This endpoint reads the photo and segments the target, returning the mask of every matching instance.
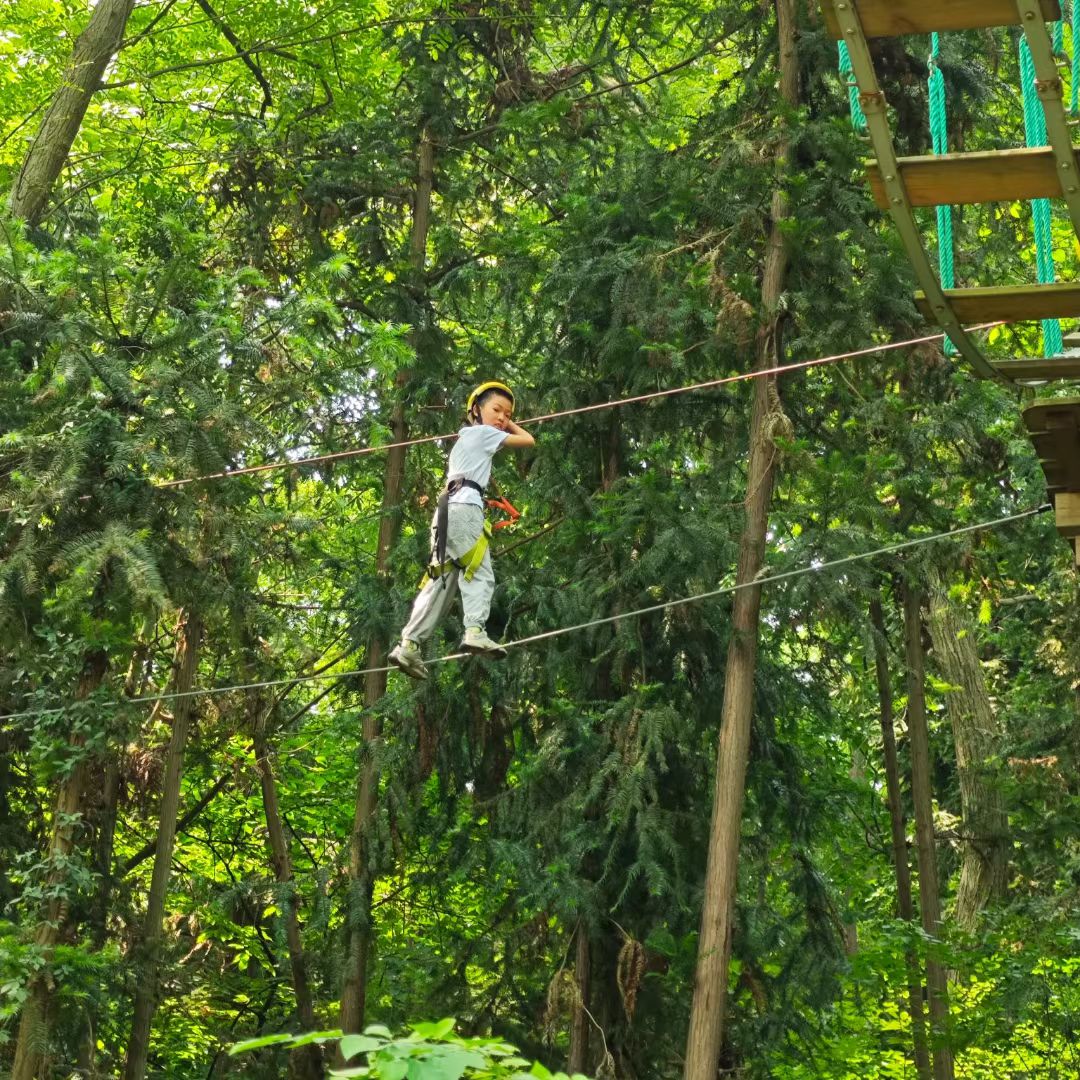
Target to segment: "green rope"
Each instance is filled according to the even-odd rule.
[[[1040,147],[1048,145],[1045,117],[1036,89],[1034,64],[1026,38],[1020,39],[1019,54],[1026,139],[1028,147]],[[1055,275],[1052,250],[1051,209],[1049,199],[1036,199],[1031,202],[1034,225],[1038,279],[1041,284],[1054,283]],[[1051,356],[1061,353],[1063,346],[1060,322],[1055,319],[1047,319],[1042,322],[1044,355]]]
[[[1053,23],[1053,30],[1052,34],[1053,48],[1055,55],[1060,56],[1065,56],[1064,39],[1064,31],[1063,20],[1058,20]]]
[[[859,132],[865,132],[867,128],[867,121],[861,105],[857,81],[855,77],[848,47],[845,41],[841,40],[838,44],[839,62],[839,72],[848,89],[852,126]]]
[[[945,89],[944,78],[939,66],[940,52],[939,34],[933,33],[931,37],[931,52],[928,83],[929,115],[933,152],[937,155],[948,153],[948,142]],[[942,287],[949,290],[955,286],[954,241],[952,207],[939,204],[936,208],[939,271]],[[957,350],[950,338],[946,337],[944,348],[946,355],[956,355]]]
[[[1070,114],[1074,117],[1080,115],[1080,51],[1077,47],[1077,42],[1080,35],[1080,4],[1073,0],[1071,7],[1071,39],[1072,57],[1070,99]]]

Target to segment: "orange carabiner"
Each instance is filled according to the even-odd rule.
[[[504,496],[500,496],[498,499],[487,499],[487,506],[493,509],[500,510],[508,515],[506,518],[494,522],[492,526],[493,530],[512,525],[520,518],[521,514]]]

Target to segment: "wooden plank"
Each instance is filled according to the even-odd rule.
[[[1050,358],[1025,358],[999,361],[991,360],[993,367],[1000,373],[1010,379],[1018,380],[1047,381],[1080,379],[1080,356],[1059,356]]]
[[[1003,320],[1009,322],[1037,321],[1046,318],[1080,318],[1080,283],[1045,284],[1008,287],[991,287],[945,290],[945,294],[960,323],[974,324]],[[915,293],[915,303],[921,313],[930,321],[937,321],[922,291]]]
[[[1032,436],[1032,442],[1040,459],[1040,464],[1043,470],[1048,489],[1051,494],[1061,491],[1078,491],[1080,487],[1080,449],[1071,457],[1060,458],[1059,456],[1065,448],[1061,445],[1062,441],[1048,432]]]
[[[1033,445],[1040,460],[1050,493],[1067,492],[1080,492],[1080,398],[1058,398],[1032,402],[1023,411],[1023,417]]]
[[[1057,493],[1054,497],[1055,523],[1060,534],[1071,538],[1080,537],[1080,492],[1065,491]]]
[[[1050,427],[1071,426],[1080,428],[1080,397],[1062,397],[1037,400],[1029,403],[1022,409],[1022,417],[1030,433],[1045,431]]]
[[[1053,151],[1048,148],[1024,149],[899,158],[900,174],[912,206],[958,205],[1061,197],[1062,191]],[[876,204],[884,211],[890,208],[880,168],[876,160],[867,163],[867,177]]]
[[[1018,10],[1013,0],[858,0],[855,4],[866,38],[920,34],[936,31],[952,31],[1014,25],[1019,25]],[[824,0],[821,5],[826,25],[833,38],[839,40],[844,35],[831,2]],[[1040,0],[1045,21],[1054,21],[1062,18],[1059,0]],[[849,4],[855,0],[842,0]]]

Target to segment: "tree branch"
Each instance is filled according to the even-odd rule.
[[[176,830],[179,834],[192,824],[209,804],[227,785],[232,778],[232,773],[226,772],[178,819]],[[126,876],[140,864],[155,854],[157,843],[156,835],[118,868],[116,876],[118,879]]]
[[[245,50],[233,31],[207,0],[195,0],[198,5],[212,21],[222,35],[235,49],[239,58],[252,73],[263,92],[263,100],[259,115],[260,120],[265,118],[266,111],[273,103],[272,89],[260,67],[252,57],[249,51]]]

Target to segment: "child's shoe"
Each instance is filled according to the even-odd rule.
[[[415,641],[403,640],[388,654],[388,660],[409,676],[418,680],[427,680],[428,674],[425,665],[421,657],[419,647]]]
[[[460,646],[463,651],[479,655],[485,655],[492,658],[502,659],[507,655],[506,650],[502,645],[489,638],[484,628],[478,627],[467,627]]]

